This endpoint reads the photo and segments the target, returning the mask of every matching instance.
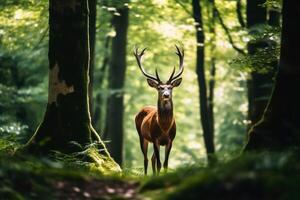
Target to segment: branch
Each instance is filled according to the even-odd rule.
[[[231,43],[232,48],[236,50],[238,52],[243,55],[246,55],[245,51],[242,51],[244,50],[235,45],[231,35],[230,36],[230,32],[228,28],[225,24],[220,14],[220,13],[216,7],[215,6],[215,11],[217,15],[218,20],[219,18],[220,23],[226,34],[228,38],[230,45]]]
[[[191,13],[189,10],[190,9],[187,9],[185,5],[179,0],[175,0],[175,2],[179,4],[186,13],[192,17],[193,17],[192,11]]]
[[[47,35],[49,31],[49,26],[47,26],[45,30],[43,32],[41,37],[38,42],[34,45],[32,49],[35,50],[36,50],[43,41],[44,39]]]
[[[238,20],[242,28],[245,28],[246,26],[243,18],[242,11],[242,7],[241,0],[237,0],[236,5],[236,11]]]

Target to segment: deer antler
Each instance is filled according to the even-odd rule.
[[[161,82],[161,81],[158,74],[157,69],[155,70],[156,76],[155,78],[154,76],[147,73],[142,66],[141,62],[142,56],[143,56],[145,51],[148,48],[144,48],[139,54],[138,49],[139,48],[135,48],[134,52],[132,53],[135,55],[137,62],[138,65],[143,74],[148,78],[156,81],[159,83]]]
[[[183,64],[184,54],[184,49],[182,48],[181,52],[177,45],[175,45],[175,46],[177,50],[177,52],[174,52],[178,55],[179,59],[179,72],[174,76],[175,71],[175,67],[174,67],[171,75],[168,81],[166,82],[169,83],[170,83],[175,80],[179,77],[180,77],[183,72],[184,68]]]

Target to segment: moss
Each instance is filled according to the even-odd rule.
[[[214,167],[206,168],[202,168],[194,166],[193,172],[189,174],[190,169],[186,169],[159,177],[150,178],[141,188],[142,194],[151,199],[163,199],[182,200],[180,199],[190,200],[202,198],[205,199],[296,199],[300,196],[300,192],[298,188],[300,181],[299,169],[300,165],[299,153],[288,151],[279,153],[267,153],[247,154],[225,163],[220,163]],[[151,198],[153,196],[156,198]]]
[[[103,187],[98,190],[105,190],[104,186],[107,182],[108,185],[120,184],[122,181],[120,176],[112,176],[111,171],[106,168],[113,167],[117,170],[118,165],[114,166],[114,161],[101,156],[101,159],[107,159],[103,163],[98,158],[98,160],[102,165],[95,166],[96,168],[92,171],[88,166],[90,165],[82,166],[79,162],[77,166],[56,160],[45,157],[34,157],[22,154],[16,154],[12,156],[7,155],[6,152],[0,152],[0,199],[61,199],[56,197],[57,193],[65,192],[64,188],[61,189],[57,188],[57,184],[64,182],[71,189],[77,185],[92,185],[93,182]],[[91,150],[94,158],[98,154],[94,152],[97,150]],[[105,169],[100,173],[99,169]],[[105,162],[106,167],[102,166]],[[67,193],[61,195],[68,195]],[[109,166],[106,165],[110,162]]]
[[[105,175],[112,174],[120,173],[122,171],[119,165],[109,156],[105,156],[99,153],[98,149],[94,148],[95,147],[91,147],[87,150],[87,154],[89,157],[93,162],[89,164],[89,167],[91,171],[101,172],[101,173]]]

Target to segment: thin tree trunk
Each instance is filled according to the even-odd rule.
[[[89,2],[89,9],[90,13],[89,22],[89,31],[90,51],[90,58],[89,77],[89,101],[90,113],[93,118],[93,94],[94,76],[95,57],[95,47],[96,43],[95,39],[96,33],[96,24],[97,8],[97,4],[96,0],[88,0]]]
[[[281,150],[290,148],[293,146],[300,146],[300,119],[299,115],[300,111],[300,98],[297,92],[300,84],[300,59],[298,51],[300,44],[300,31],[298,27],[298,20],[294,20],[300,18],[299,6],[299,1],[295,1],[283,0],[283,10],[282,12],[283,20],[281,40],[281,50],[278,74],[277,75],[275,85],[272,96],[261,120],[250,130],[248,142],[245,147],[245,150]]]
[[[202,124],[204,140],[205,145],[208,159],[209,163],[211,160],[211,155],[215,152],[213,138],[210,121],[208,105],[207,90],[205,75],[204,60],[204,40],[205,40],[203,28],[202,17],[201,5],[199,0],[193,0],[192,2],[193,10],[193,14],[195,22],[196,34],[197,47],[196,58],[196,70],[199,88],[200,108],[201,124]]]
[[[118,164],[122,165],[123,145],[123,137],[124,133],[123,128],[123,119],[124,107],[123,103],[124,93],[124,87],[126,67],[126,48],[127,40],[128,18],[128,7],[116,9],[119,14],[120,12],[120,16],[114,14],[112,23],[114,27],[116,32],[116,36],[112,39],[111,63],[109,71],[109,88],[111,93],[108,99],[108,109],[107,116],[106,133],[110,142],[108,143],[108,147],[111,154]]]
[[[210,78],[209,82],[208,101],[208,105],[209,119],[211,127],[212,141],[214,141],[215,129],[214,128],[214,91],[215,87],[216,69],[216,59],[215,54],[216,44],[215,46],[216,38],[215,25],[216,17],[215,2],[214,0],[210,0],[210,8],[211,12],[210,16],[211,22],[209,27],[210,29],[211,38],[210,43],[210,56],[211,54],[210,63]]]
[[[237,0],[236,3],[236,11],[238,20],[241,27],[244,28],[246,27],[243,16],[242,7],[242,0]]]

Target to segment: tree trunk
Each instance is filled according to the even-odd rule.
[[[300,19],[299,5],[299,1],[295,1],[283,0],[283,10],[282,12],[283,20],[281,40],[281,50],[278,74],[277,73],[276,81],[272,96],[261,120],[250,130],[248,142],[245,147],[245,150],[280,150],[288,148],[292,146],[299,146],[300,142],[300,119],[299,115],[300,109],[300,98],[296,91],[297,91],[300,84],[300,59],[298,51],[300,44],[300,31],[298,27],[298,21],[294,19]]]
[[[49,81],[48,102],[43,121],[38,128],[36,132],[30,140],[27,146],[30,151],[41,154],[47,153],[51,150],[57,150],[65,153],[83,150],[76,145],[73,145],[69,142],[73,141],[83,146],[91,143],[93,138],[101,142],[104,149],[105,147],[100,138],[91,125],[91,121],[89,109],[88,92],[89,50],[88,15],[88,4],[87,0],[62,1],[58,0],[49,0],[49,51],[48,55],[49,61]],[[103,153],[109,155],[106,150]]]
[[[112,41],[111,62],[109,72],[109,85],[110,95],[108,99],[107,112],[106,121],[107,121],[105,131],[107,138],[110,142],[108,144],[108,148],[112,156],[118,164],[122,165],[123,143],[123,117],[124,107],[123,103],[124,91],[123,92],[124,87],[126,67],[126,50],[127,40],[128,18],[128,7],[116,9],[119,14],[120,12],[120,16],[114,14],[112,22],[116,32],[116,36],[114,37]]]
[[[206,149],[208,159],[209,163],[211,160],[211,156],[214,152],[215,151],[214,146],[213,136],[211,128],[211,122],[209,116],[208,102],[207,93],[207,89],[205,77],[204,58],[204,40],[205,40],[202,20],[202,16],[201,5],[199,0],[193,0],[192,2],[194,21],[195,19],[196,37],[197,46],[196,59],[196,70],[199,88],[200,111],[201,121],[202,126],[203,130],[204,141]]]
[[[276,68],[276,62],[272,64],[265,62],[261,62],[261,58],[256,59],[255,55],[259,54],[260,51],[271,49],[274,45],[274,41],[266,39],[253,39],[248,44],[248,53],[251,58],[252,55],[252,67],[256,70],[259,68],[268,68],[268,72],[253,71],[250,75],[250,78],[247,83],[248,85],[248,100],[249,104],[248,115],[248,119],[250,123],[248,129],[260,120],[263,114],[265,107],[267,106],[268,100],[271,94],[273,83],[273,78],[275,74]],[[258,35],[257,27],[260,25],[267,25],[267,12],[266,7],[262,6],[265,0],[247,0],[247,26],[249,30],[249,35]]]
[[[242,6],[242,0],[236,0],[236,11],[238,20],[241,27],[244,28],[246,27],[246,25],[244,21],[243,14],[242,9],[243,11]]]
[[[215,46],[216,38],[215,23],[216,19],[215,0],[210,0],[210,12],[211,10],[210,16],[210,20],[211,22],[209,26],[210,30],[211,37],[210,44],[210,57],[211,55],[210,62],[210,78],[209,82],[208,99],[208,107],[209,119],[211,127],[210,126],[212,137],[212,141],[214,141],[214,131],[215,133],[214,126],[214,91],[215,87],[216,69],[216,58],[215,54],[216,44]]]
[[[93,118],[93,89],[94,79],[93,74],[94,76],[95,57],[95,48],[96,40],[95,42],[96,30],[96,24],[97,8],[97,4],[96,0],[88,0],[89,2],[89,26],[89,32],[90,52],[90,56],[89,75],[89,96],[89,101],[90,113]]]

